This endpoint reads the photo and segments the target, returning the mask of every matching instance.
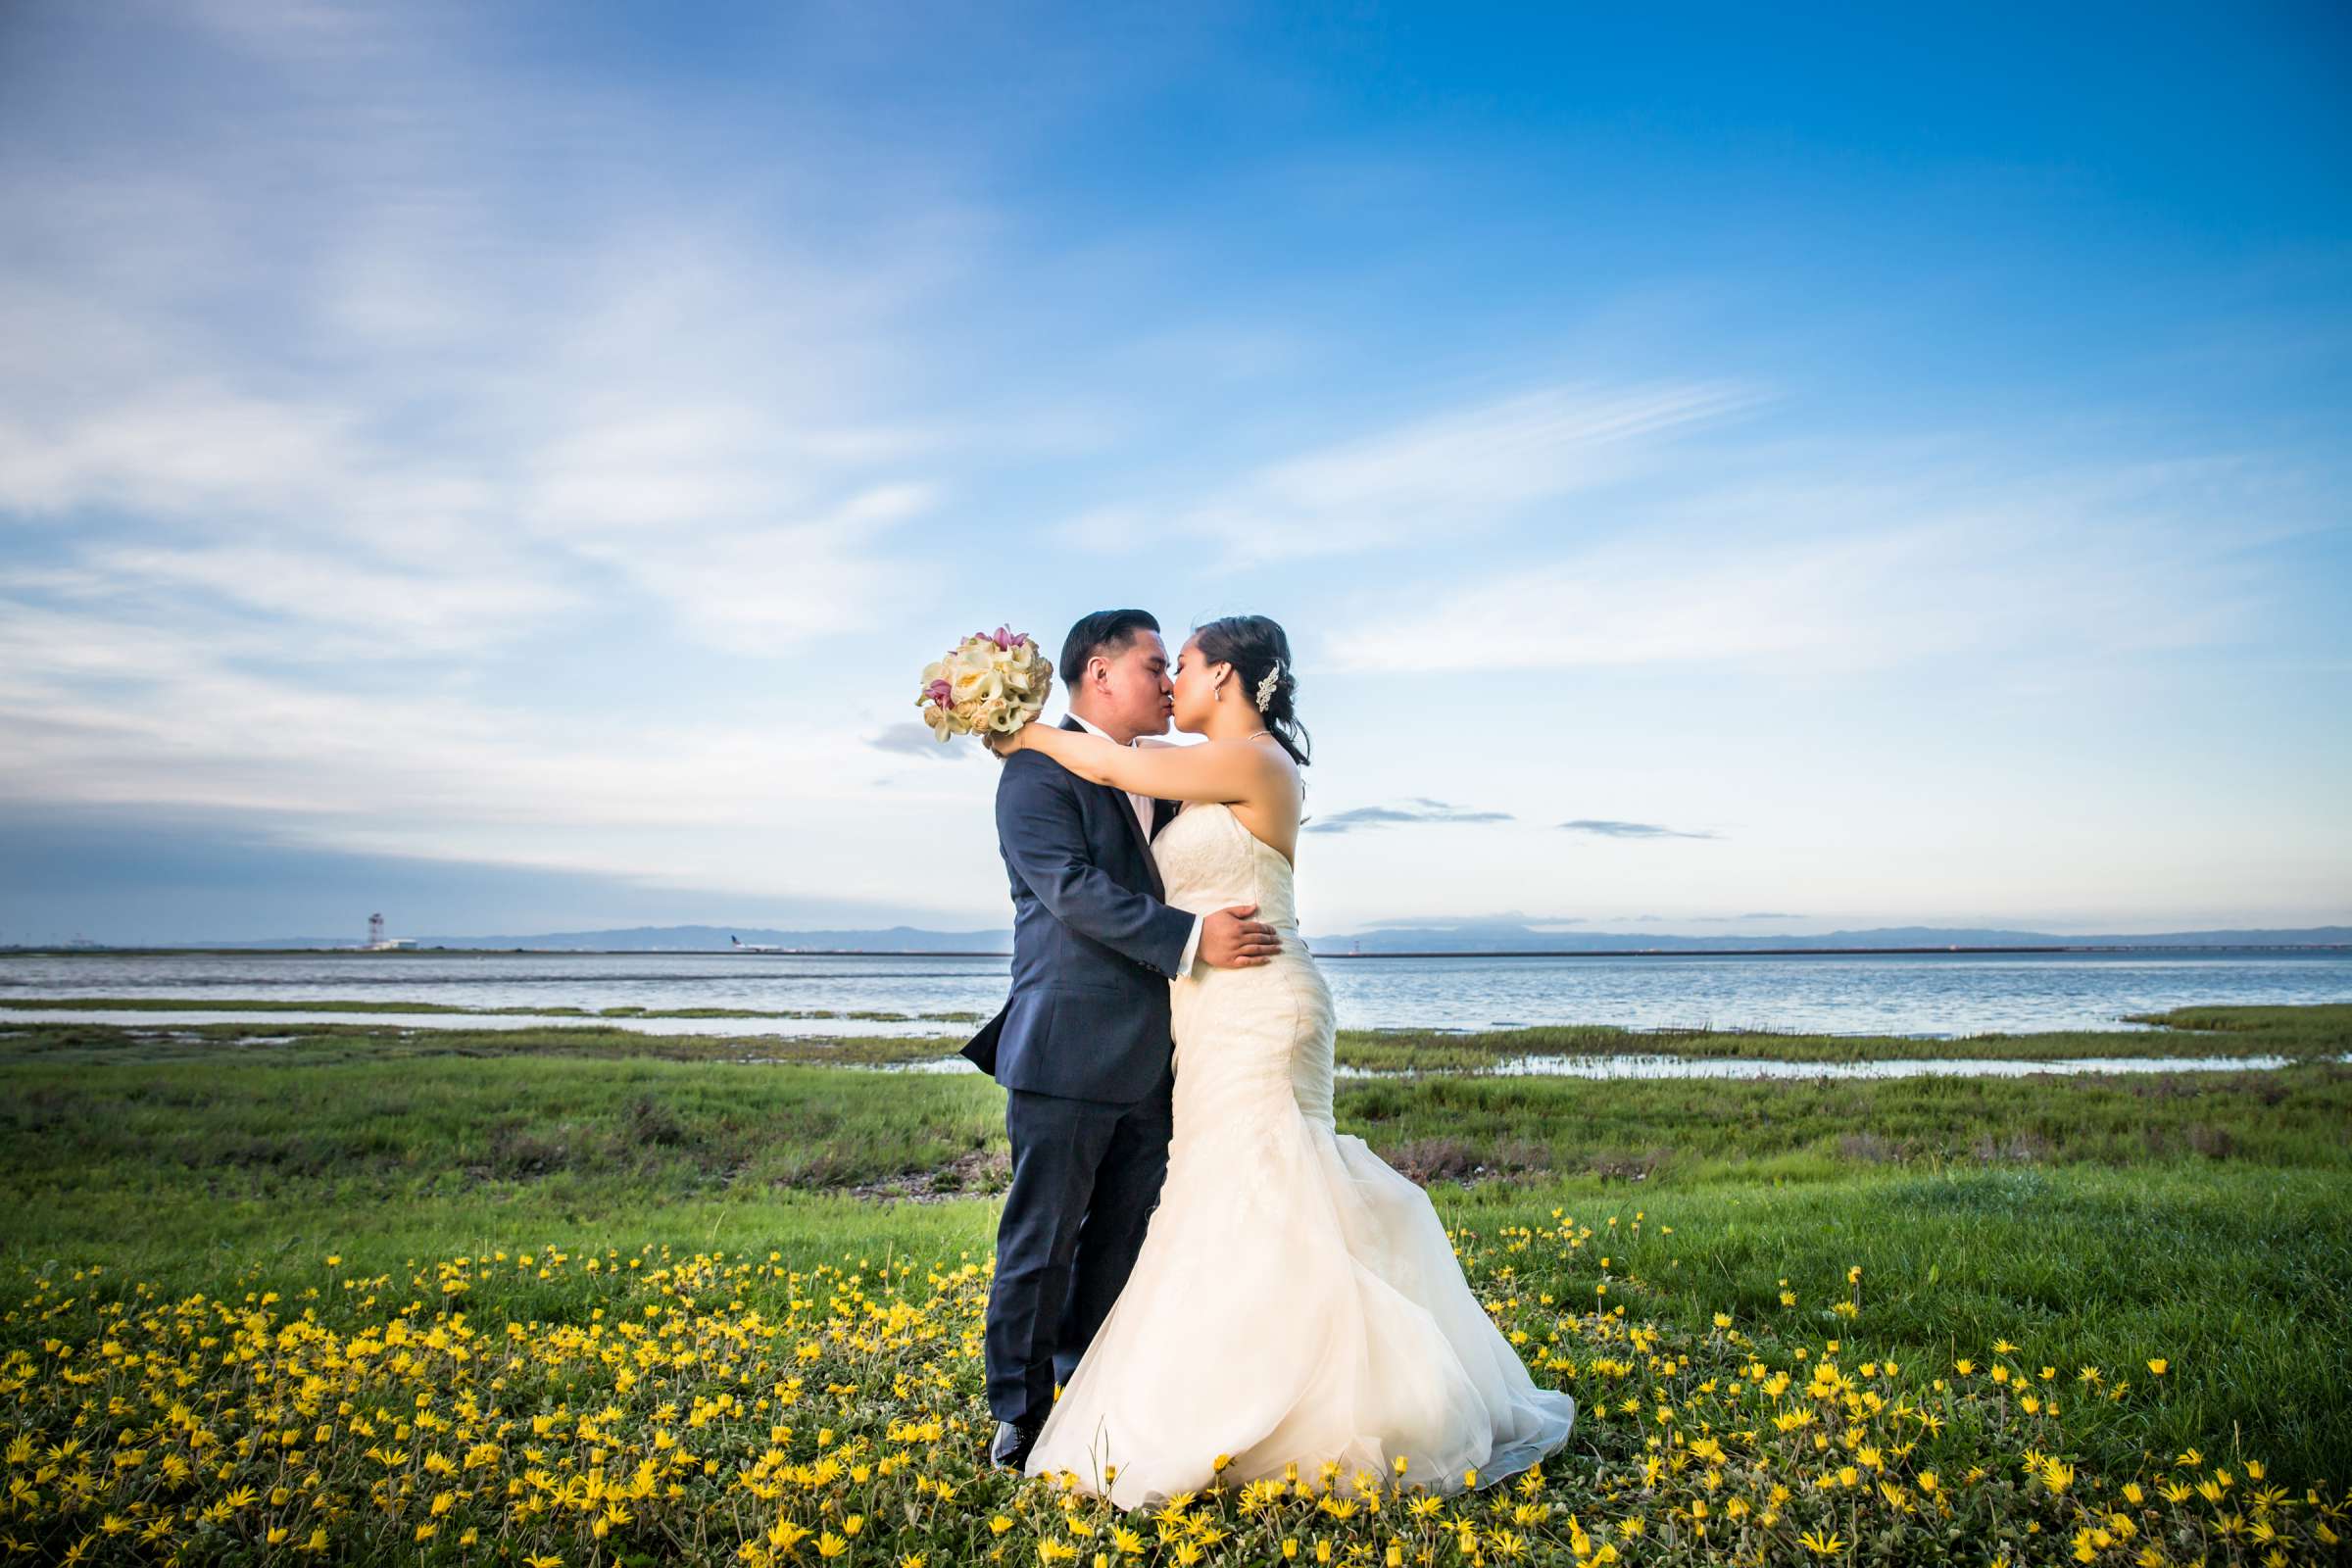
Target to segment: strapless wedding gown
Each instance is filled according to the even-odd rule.
[[[1292,866],[1221,805],[1190,805],[1153,843],[1169,904],[1197,913],[1249,903],[1281,934],[1281,953],[1267,965],[1238,969],[1197,968],[1173,984],[1174,1129],[1164,1185],[1131,1276],[1050,1413],[1024,1469],[1030,1475],[1075,1472],[1082,1488],[1130,1508],[1207,1487],[1223,1454],[1227,1484],[1281,1475],[1294,1462],[1301,1478],[1318,1482],[1325,1462],[1381,1476],[1437,1492],[1458,1491],[1468,1467],[1494,1478],[1523,1469],[1565,1444],[1577,1409],[1570,1395],[1540,1388],[1471,1292],[1427,1195],[1333,1123],[1334,1010],[1328,988],[1298,934]]]

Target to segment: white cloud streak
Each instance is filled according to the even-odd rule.
[[[1347,439],[1263,466],[1210,498],[1157,508],[1119,504],[1090,512],[1064,529],[1074,544],[1187,534],[1217,547],[1236,570],[1282,560],[1354,553],[1476,532],[1546,502],[1625,479],[1658,461],[1661,448],[1675,438],[1765,402],[1763,390],[1725,380],[1624,385],[1559,384],[1439,413],[1365,436]]]
[[[43,155],[57,138],[0,134],[0,198],[13,213],[0,266],[0,801],[199,807],[256,813],[322,846],[630,874],[777,895],[827,868],[792,844],[810,814],[864,808],[876,766],[912,769],[812,714],[839,707],[834,670],[810,693],[774,679],[830,638],[925,604],[937,584],[888,570],[895,533],[942,503],[941,453],[988,441],[989,417],[935,414],[910,392],[985,216],[938,193],[936,173],[858,156],[862,184],[833,187],[833,157],[768,170],[756,198],[680,179],[649,104],[478,72],[462,9],[409,22],[287,3],[265,25],[236,4],[153,19],[191,54],[173,134],[91,138],[70,166]],[[595,717],[596,684],[538,666],[611,631],[710,652],[646,681],[689,690]],[[819,191],[825,218],[776,223],[774,208]],[[237,82],[241,112],[207,114],[200,94]]]
[[[1827,487],[1772,476],[1661,508],[1670,520],[1565,553],[1554,550],[1509,573],[1443,584],[1365,609],[1323,645],[1326,668],[1388,659],[1409,646],[1416,668],[1435,672],[1768,662],[1785,672],[1852,672],[1975,654],[1994,659],[2103,657],[2137,650],[2194,647],[2245,633],[2262,602],[2258,573],[2231,558],[2262,528],[2218,535],[2202,516],[2178,513],[2179,466],[2164,465],[2000,481],[1928,462],[1883,480]]]
[[[588,104],[520,82],[467,80],[462,48],[427,59],[407,33],[297,5],[264,28],[235,6],[204,12],[282,88],[247,127],[232,119],[180,145],[90,158],[71,175],[20,150],[0,159],[0,186],[18,233],[0,256],[0,337],[11,343],[12,374],[0,383],[0,520],[80,542],[68,559],[131,592],[199,590],[326,627],[366,614],[430,651],[525,634],[615,579],[664,610],[677,633],[734,654],[784,655],[876,615],[890,588],[871,546],[940,494],[928,465],[950,433],[877,413],[921,352],[926,321],[973,219],[952,205],[909,210],[882,187],[843,226],[783,241],[738,211],[634,172],[631,104]],[[611,206],[573,209],[531,188],[548,168],[511,151],[518,125],[556,146],[531,149],[619,187]]]

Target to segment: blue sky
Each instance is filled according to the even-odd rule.
[[[1311,931],[1470,917],[1710,933],[1924,922],[2108,932],[2352,921],[2352,25],[2329,7],[1868,11],[1007,7],[318,6],[292,0],[93,7],[28,0],[0,19],[0,941],[355,934],[374,907],[407,933],[489,934],[662,922],[990,927],[1006,917],[984,756],[931,746],[912,713],[915,672],[956,635],[1006,620],[1053,645],[1083,611],[1142,604],[1171,627],[1250,610],[1291,628],[1315,750],[1300,901]]]

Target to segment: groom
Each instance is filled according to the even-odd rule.
[[[1279,946],[1249,905],[1199,916],[1168,906],[1149,843],[1176,806],[1084,781],[1035,751],[1004,759],[995,807],[1015,914],[1010,1000],[961,1052],[1004,1086],[1011,1167],[984,1333],[987,1396],[998,1422],[990,1451],[993,1464],[1020,1469],[1051,1408],[1056,1383],[1065,1383],[1131,1272],[1166,1169],[1173,1079],[1169,983],[1199,961],[1225,968],[1266,963]],[[1069,631],[1057,668],[1069,696],[1065,728],[1089,730],[1123,745],[1166,732],[1174,703],[1157,620],[1137,609],[1090,613]]]

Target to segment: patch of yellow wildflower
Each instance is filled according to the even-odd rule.
[[[1638,1318],[1603,1295],[1569,1303],[1522,1280],[1522,1254],[1579,1252],[1595,1232],[1555,1211],[1552,1225],[1455,1236],[1466,1271],[1540,1381],[1579,1395],[1576,1439],[1539,1469],[1442,1496],[1329,1466],[1243,1481],[1123,1515],[1059,1479],[1023,1480],[986,1468],[980,1348],[989,1266],[856,1260],[793,1271],[777,1257],[545,1250],[444,1259],[394,1274],[355,1275],[337,1260],[272,1283],[257,1268],[228,1295],[175,1294],[97,1268],[28,1278],[0,1327],[0,1556],[42,1563],[416,1562],[570,1568],[661,1563],[946,1568],[956,1564],[1337,1563],[1370,1565],[2034,1561],[2158,1565],[2342,1561],[2345,1499],[2317,1486],[2290,1492],[2255,1462],[2209,1463],[2196,1451],[2114,1485],[2071,1459],[2063,1412],[2076,1401],[2132,1396],[2094,1369],[2030,1377],[2005,1340],[1954,1369],[1850,1357],[1837,1340],[1768,1348],[1722,1312],[1698,1335]],[[478,1318],[465,1303],[475,1296],[514,1304]]]

